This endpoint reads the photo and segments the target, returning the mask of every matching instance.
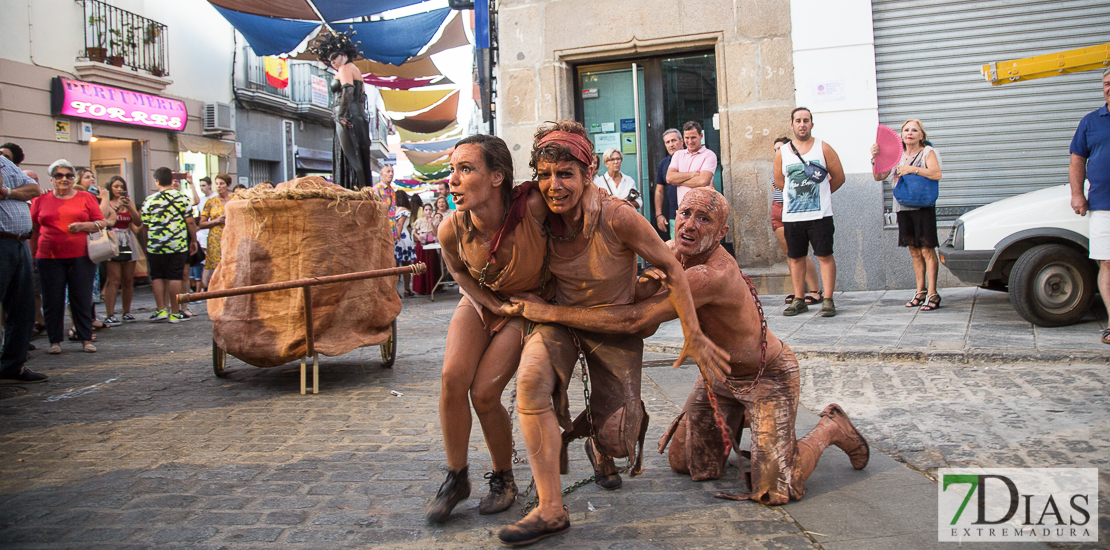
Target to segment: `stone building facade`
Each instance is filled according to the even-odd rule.
[[[731,238],[740,265],[768,265],[783,260],[768,222],[771,187],[772,143],[775,137],[789,134],[789,115],[795,104],[790,2],[786,0],[623,1],[539,0],[504,0],[498,5],[499,69],[499,132],[513,151],[518,181],[531,178],[528,160],[534,130],[544,121],[576,117],[579,67],[617,61],[646,60],[692,52],[710,52],[716,64],[717,127],[719,138],[720,187],[732,204]],[[661,127],[647,128],[644,145],[652,181],[655,166],[663,153]]]

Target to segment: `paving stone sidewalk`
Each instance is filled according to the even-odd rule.
[[[973,287],[940,289],[943,299],[940,309],[927,312],[903,306],[912,296],[912,290],[836,292],[837,316],[830,318],[818,317],[819,306],[811,306],[808,312],[792,317],[783,316],[784,296],[770,295],[761,297],[769,328],[803,357],[845,360],[935,361],[954,362],[1000,361],[1005,362],[1060,361],[1110,362],[1110,345],[1102,344],[1099,337],[1107,319],[1090,313],[1079,323],[1064,327],[1038,327],[1022,319],[1011,306],[1007,294]],[[682,332],[676,320],[661,326],[654,336],[647,339],[648,348],[657,352],[677,353],[681,346]]]
[[[297,365],[262,370],[231,359],[227,379],[214,378],[211,365],[211,326],[205,315],[181,325],[134,323],[99,333],[98,354],[79,353],[77,343],[66,343],[61,357],[34,352],[30,366],[51,376],[49,384],[0,388],[0,548],[495,548],[498,529],[520,518],[520,506],[496,516],[479,516],[476,503],[486,490],[480,476],[491,464],[476,422],[470,440],[472,496],[443,527],[425,525],[422,510],[443,479],[445,465],[438,420],[439,375],[446,327],[458,296],[452,292],[432,304],[424,298],[405,299],[395,368],[383,370],[376,346],[321,360],[321,394],[300,396]],[[720,481],[695,483],[670,471],[665,457],[654,452],[655,442],[680,408],[697,372],[693,367],[667,368],[667,354],[648,354],[643,393],[651,418],[643,474],[612,493],[590,484],[566,497],[574,526],[569,534],[538,544],[536,548],[935,548],[935,483],[876,451],[868,470],[852,471],[840,450],[830,448],[809,483],[806,499],[779,508],[717,499],[712,494],[740,488],[735,462]],[[860,410],[859,428],[881,448],[904,461],[917,441],[902,429],[915,404],[896,411],[873,406],[892,398],[882,382],[859,387],[861,372],[817,360],[806,365],[803,402],[815,411],[827,404],[832,388]],[[592,473],[578,442],[571,449],[571,473],[563,478],[564,487]],[[969,464],[973,459],[950,451],[943,436],[917,444],[955,457],[949,464]],[[1070,460],[1066,437],[1045,447],[1058,462]],[[140,320],[152,309],[148,291],[140,291],[136,305]],[[799,434],[817,422],[812,411],[799,410]],[[989,380],[971,381],[963,392],[991,392]],[[521,488],[531,479],[526,463],[514,469]],[[1093,431],[1106,424],[1103,413],[1086,419]],[[581,409],[581,385],[571,392],[572,408]],[[1099,438],[1086,453],[1096,457],[1106,449]],[[1026,464],[1042,464],[1045,456],[1030,451]],[[902,379],[863,371],[880,382]],[[991,447],[1002,454],[1006,443],[994,441]],[[861,513],[842,515],[845,504]],[[929,434],[927,422],[912,428]],[[1065,376],[1059,390],[1069,391]]]

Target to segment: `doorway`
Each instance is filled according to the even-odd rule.
[[[626,62],[587,67],[579,70],[579,87],[581,91],[582,121],[594,146],[594,154],[601,155],[611,148],[619,151],[623,158],[620,171],[635,182],[641,197],[647,197],[650,181],[648,177],[648,161],[642,151],[646,130],[644,122],[647,116],[644,89],[644,69],[634,62]],[[599,162],[598,172],[603,173],[607,166]]]
[[[577,87],[575,94],[576,118],[585,126],[595,146],[595,152],[602,153],[607,147],[598,147],[599,138],[604,146],[619,142],[617,148],[623,151],[635,149],[633,153],[624,152],[623,172],[637,181],[644,204],[640,211],[650,219],[654,218],[651,184],[656,179],[655,168],[667,154],[661,134],[670,127],[680,130],[686,121],[697,121],[702,125],[704,133],[703,144],[716,154],[719,161],[714,177],[714,187],[722,192],[721,142],[718,114],[716,57],[713,50],[577,66]],[[635,69],[637,77],[634,82],[632,75]],[[630,133],[636,137],[632,143]]]

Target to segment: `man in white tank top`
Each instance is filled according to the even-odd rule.
[[[834,231],[831,195],[845,182],[844,171],[837,155],[831,146],[812,136],[813,120],[812,114],[806,107],[798,107],[791,113],[791,125],[794,135],[793,141],[780,148],[775,156],[773,171],[775,186],[783,191],[783,221],[792,281],[795,296],[805,296],[805,261],[811,244],[820,264],[823,297],[820,315],[830,317],[836,314],[833,298],[836,274],[836,267],[833,255],[833,237]],[[784,316],[792,316],[809,310],[804,300],[795,299],[784,311]]]

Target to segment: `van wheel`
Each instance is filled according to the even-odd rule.
[[[1072,248],[1057,244],[1044,244],[1033,247],[1020,256],[1012,268],[1009,280],[1009,298],[1016,311],[1026,320],[1039,326],[1052,327],[1073,324],[1085,315],[1089,308],[1096,284],[1095,275],[1087,258]]]

